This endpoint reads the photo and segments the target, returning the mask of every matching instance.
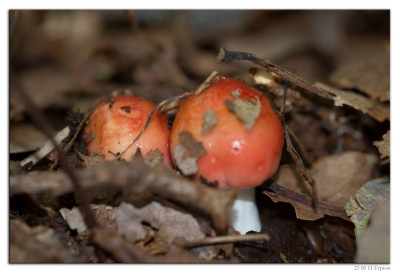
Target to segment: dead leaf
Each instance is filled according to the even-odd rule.
[[[354,195],[354,197],[350,197],[348,203],[344,206],[346,213],[350,218],[355,225],[355,233],[357,237],[361,235],[367,226],[371,215],[374,209],[389,198],[390,194],[390,184],[388,180],[384,178],[378,178],[365,183]]]
[[[163,153],[157,148],[155,149],[150,151],[147,155],[144,161],[147,164],[152,167],[156,166],[157,165],[162,163],[163,161]]]
[[[322,218],[325,214],[335,216],[318,207],[314,210],[312,207],[312,202],[311,198],[305,195],[300,194],[290,190],[288,190],[274,183],[270,187],[271,191],[263,191],[263,194],[267,195],[274,203],[280,202],[289,203],[294,207],[297,219],[308,220],[313,221]],[[338,214],[340,215],[340,211]],[[319,206],[320,204],[316,205]]]
[[[370,179],[371,175],[372,167],[368,160],[368,156],[358,151],[349,151],[343,153],[327,156],[315,161],[310,171],[311,176],[315,179],[319,200],[324,201],[343,207],[351,196],[367,181]]]
[[[79,86],[75,81],[72,74],[68,70],[51,67],[44,68],[37,68],[23,72],[24,73],[19,74],[18,79],[21,83],[22,88],[38,107],[41,109],[51,106],[68,106],[69,102],[64,95],[69,94],[78,90],[79,90]],[[17,87],[10,85],[10,117],[15,116],[25,110],[25,107],[22,100],[17,96],[17,92],[12,90]]]
[[[95,218],[97,223],[103,227],[104,227],[110,230],[115,230],[117,229],[116,224],[116,216],[118,208],[107,205],[102,204],[96,205],[92,204],[94,205],[91,205],[91,208],[94,213]]]
[[[70,229],[75,230],[79,233],[78,234],[85,232],[87,229],[85,222],[81,213],[77,207],[75,207],[71,209],[64,208],[60,209],[60,213],[63,218],[67,223],[70,228]]]
[[[191,175],[197,173],[198,169],[197,164],[197,159],[207,153],[201,142],[197,142],[191,133],[187,131],[184,131],[179,134],[179,143],[173,150],[173,155],[176,163],[178,167],[184,175]]]
[[[267,191],[263,192],[270,197],[274,202],[287,202],[293,205],[296,211],[296,215],[299,219],[308,220],[315,220],[321,218],[325,215],[337,216],[345,218],[343,207],[348,201],[364,183],[370,179],[372,167],[368,161],[367,155],[357,151],[352,151],[339,154],[327,156],[315,161],[310,170],[310,175],[314,178],[316,189],[318,196],[317,210],[312,209],[310,196],[311,190],[310,186],[304,184],[297,174],[296,170],[290,166],[281,166],[276,176],[276,184],[284,188],[281,192],[282,194]],[[284,189],[290,190],[287,193]]]
[[[118,208],[116,215],[116,222],[118,233],[124,237],[129,241],[133,243],[145,239],[148,233],[148,231],[142,224],[140,219],[135,216],[136,209],[131,205],[123,202]]]
[[[86,167],[91,166],[105,162],[105,157],[103,154],[97,153],[92,153],[91,155],[87,156],[76,150],[75,152],[76,152],[80,159],[82,159]]]
[[[384,140],[378,141],[374,141],[373,143],[378,149],[381,156],[380,157],[381,159],[390,158],[390,129],[387,133],[382,136],[382,139]]]
[[[153,202],[148,205],[140,209],[126,203],[122,203],[120,207],[123,207],[122,211],[117,213],[117,223],[119,233],[123,229],[124,235],[130,238],[144,238],[146,233],[144,229],[138,226],[144,223],[148,223],[152,228],[157,230],[158,237],[164,240],[170,244],[177,240],[196,241],[204,238],[205,236],[196,220],[189,214],[182,213],[171,208],[161,206],[158,202]],[[133,224],[136,228],[130,228],[125,225]]]
[[[341,66],[332,74],[331,80],[342,88],[349,89],[355,88],[368,95],[375,101],[378,100],[382,102],[389,101],[390,99],[390,61],[389,50],[385,50],[387,51],[382,53],[378,52],[375,56],[369,56],[369,58],[365,58],[360,61],[354,61]]]
[[[343,207],[351,196],[367,181],[370,179],[372,167],[369,163],[366,155],[357,151],[351,151],[324,157],[314,162],[310,170],[310,175],[315,179],[317,192],[319,201],[327,202],[333,204]],[[309,195],[310,188],[298,179],[294,170],[289,168],[284,168],[281,170],[285,176],[278,176],[277,181],[278,184],[293,191]],[[287,175],[288,170],[291,174]]]
[[[329,93],[334,95],[334,102],[335,106],[340,106],[347,105],[364,113],[369,115],[378,121],[382,122],[386,120],[390,120],[390,107],[384,104],[377,101],[374,101],[366,97],[348,90],[343,90],[331,87],[321,83],[317,83],[314,85],[326,91]]]
[[[116,216],[116,209],[110,206],[102,205],[98,205],[92,204],[90,207],[94,214],[97,223],[104,227],[105,227],[111,230],[115,230],[116,228],[115,220]],[[78,234],[84,233],[87,229],[86,224],[81,212],[80,212],[79,208],[75,207],[71,209],[64,208],[60,209],[61,215],[71,229],[77,230]]]
[[[202,129],[202,134],[206,134],[212,131],[213,128],[217,125],[218,121],[218,116],[212,109],[208,108],[204,114],[203,116]]]
[[[19,220],[10,220],[10,224],[9,229],[10,233],[9,237],[10,243],[9,254],[10,252],[10,263],[70,263],[77,262],[77,259],[61,243],[58,238],[53,229],[43,226],[30,227],[25,223]]]
[[[379,263],[390,263],[390,199],[381,204],[372,212],[369,225],[366,229],[358,238],[356,242],[357,243],[356,262],[359,263]]]
[[[32,125],[28,123],[23,123],[19,124],[10,124],[9,138],[10,142],[10,153],[12,154],[17,153],[32,152],[41,147],[48,140],[47,137],[36,128]]]
[[[233,101],[225,100],[225,102],[229,110],[234,113],[239,120],[244,123],[245,130],[250,130],[259,116],[261,112],[261,104],[258,96],[256,101],[252,99],[248,100],[241,99],[239,90],[232,91]]]

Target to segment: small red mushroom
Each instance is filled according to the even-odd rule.
[[[169,151],[169,132],[167,120],[159,111],[155,113],[146,129],[138,140],[125,152],[124,152],[144,127],[150,114],[155,107],[154,104],[142,98],[124,95],[119,95],[110,97],[101,101],[93,110],[89,118],[89,122],[84,129],[84,133],[83,137],[89,154],[96,153],[103,154],[106,160],[114,159],[117,154],[123,153],[121,158],[129,161],[135,154],[138,147],[141,153],[145,157],[150,151],[158,149],[163,155],[163,161],[170,166],[171,162]]]
[[[176,116],[171,130],[170,143],[170,152],[174,163],[183,174],[198,178],[202,177],[209,182],[217,182],[219,188],[233,187],[241,189],[250,189],[260,185],[274,174],[279,166],[284,140],[282,125],[279,118],[272,108],[269,99],[259,91],[250,87],[243,82],[232,78],[222,78],[218,82],[213,83],[199,94],[192,93],[181,105]],[[187,143],[201,143],[204,151],[197,149],[198,153],[194,153]],[[254,199],[254,194],[243,193],[238,194],[245,196],[245,199]],[[195,156],[196,166],[187,163],[189,158],[192,163]],[[255,229],[260,229],[259,223]],[[184,139],[191,139],[189,142]]]

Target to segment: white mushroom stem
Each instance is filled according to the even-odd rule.
[[[248,188],[250,189],[239,190],[238,195],[234,202],[231,213],[230,218],[230,224],[235,230],[239,232],[243,235],[250,231],[261,232],[261,222],[259,212],[255,202],[255,188]]]

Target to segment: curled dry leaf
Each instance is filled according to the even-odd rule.
[[[232,92],[233,101],[225,100],[225,102],[229,110],[234,113],[239,120],[244,123],[245,130],[250,130],[259,116],[261,112],[261,103],[258,97],[256,102],[254,99],[249,100],[245,100],[240,98],[240,94],[238,90]]]
[[[373,211],[381,204],[389,198],[390,194],[390,184],[388,180],[384,178],[379,178],[370,181],[366,183],[361,187],[358,190],[354,195],[354,197],[350,197],[349,201],[344,207],[347,214],[355,225],[355,232],[356,236],[360,236],[368,225],[368,222]]]
[[[131,241],[143,240],[147,232],[144,227],[140,227],[141,223],[145,222],[158,231],[158,237],[159,237],[169,243],[172,243],[177,240],[184,240],[189,242],[203,239],[205,236],[196,220],[191,215],[180,212],[171,208],[165,207],[156,202],[153,202],[148,205],[139,209],[127,203],[121,203],[117,216],[118,231]],[[135,228],[128,226],[132,224]]]
[[[352,62],[341,66],[334,72],[331,78],[333,82],[343,88],[350,89],[355,88],[368,95],[374,100],[378,100],[382,102],[390,100],[390,57],[388,51],[356,62]]]
[[[43,226],[30,227],[20,220],[10,220],[10,224],[9,228],[10,232],[10,246],[9,250],[10,256],[10,263],[70,263],[77,262],[76,257],[63,246],[59,240],[53,229]]]
[[[375,146],[378,148],[380,155],[380,157],[381,159],[390,158],[390,129],[387,133],[382,136],[382,140],[373,142],[374,146]]]
[[[173,150],[173,154],[175,162],[184,175],[189,175],[197,173],[198,169],[197,163],[197,159],[201,156],[203,156],[206,152],[201,142],[196,141],[196,140],[191,133],[187,131],[184,131],[179,134],[179,143]]]
[[[343,90],[331,87],[321,83],[317,83],[314,85],[324,90],[333,95],[334,95],[333,99],[336,106],[340,106],[347,105],[364,113],[369,115],[378,121],[382,122],[386,120],[390,120],[390,110],[389,106],[379,102],[370,99],[366,97],[348,90]]]
[[[317,220],[325,215],[338,216],[346,219],[343,208],[348,201],[364,183],[370,179],[372,168],[368,160],[367,155],[357,151],[351,151],[324,157],[316,161],[312,166],[310,170],[310,174],[315,180],[316,189],[318,196],[317,208],[315,211],[309,202],[305,201],[311,192],[311,188],[303,183],[293,168],[285,166],[282,166],[276,176],[276,182],[277,186],[272,187],[276,193],[267,191],[265,193],[275,202],[287,202],[293,205],[296,211],[297,218],[305,220]]]
[[[47,139],[45,135],[43,134],[36,128],[32,125],[28,123],[21,123],[17,124],[10,124],[9,134],[10,148],[10,154],[29,152],[33,152],[40,147],[46,143]]]

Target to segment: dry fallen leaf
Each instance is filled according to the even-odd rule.
[[[349,89],[355,88],[368,95],[375,101],[378,100],[382,102],[389,101],[390,99],[390,56],[388,50],[385,52],[376,54],[375,56],[371,56],[360,61],[348,63],[343,65],[336,70],[331,77],[333,82],[342,88]]]
[[[258,97],[256,101],[252,99],[248,101],[240,98],[240,94],[238,90],[232,92],[233,101],[225,100],[225,102],[229,110],[234,113],[239,120],[243,123],[246,130],[250,130],[259,116],[261,112],[261,103]]]
[[[355,232],[356,236],[360,236],[368,225],[368,222],[372,213],[378,206],[389,198],[390,194],[390,184],[388,180],[384,178],[378,178],[365,183],[354,195],[354,197],[350,197],[348,203],[344,206],[346,213],[350,218],[355,225]]]
[[[40,109],[43,109],[50,106],[61,106],[59,107],[68,106],[69,101],[65,95],[70,94],[80,89],[79,85],[75,81],[72,74],[68,70],[51,67],[44,68],[28,70],[20,74],[18,78],[23,89],[27,94]],[[25,107],[22,100],[18,97],[18,93],[14,91],[15,86],[11,85],[10,88],[10,116],[11,118],[24,111]]]
[[[36,128],[32,125],[28,123],[21,123],[17,124],[10,124],[9,136],[10,144],[10,154],[19,153],[30,152],[34,151],[42,146],[48,140],[47,137]]]
[[[343,218],[343,219],[347,220],[347,217],[344,211],[341,207],[335,206],[328,203],[321,202],[317,202],[316,208],[312,208],[312,198],[304,194],[297,193],[293,191],[280,186],[275,183],[270,186],[270,190],[263,191],[264,194],[270,197],[273,202],[283,202],[291,204],[295,210],[296,216],[298,219],[312,221],[322,218],[326,215]]]
[[[118,233],[124,237],[129,241],[133,243],[145,239],[148,233],[148,231],[143,224],[142,226],[141,220],[136,217],[134,213],[136,209],[132,205],[123,202],[118,208],[116,215],[116,222]]]
[[[76,152],[78,156],[82,161],[83,159],[84,164],[86,167],[91,166],[105,162],[105,157],[103,154],[97,153],[93,153],[89,156],[85,155],[80,152],[76,150]]]
[[[162,163],[163,161],[163,153],[157,148],[155,149],[150,151],[145,158],[145,163],[152,167],[156,166],[157,165]]]
[[[102,205],[98,205],[92,204],[91,207],[92,211],[94,214],[97,223],[104,227],[105,227],[111,230],[115,230],[116,228],[115,220],[116,216],[116,208],[110,206]],[[76,207],[70,209],[64,208],[60,209],[61,215],[71,229],[76,230],[80,234],[86,231],[87,227],[84,219],[80,210]]]
[[[116,230],[116,222],[115,224],[116,214],[118,209],[119,208],[110,206],[108,205],[100,204],[98,205],[91,205],[91,208],[94,213],[95,218],[97,223],[103,227],[104,227],[110,230]]]
[[[343,207],[351,196],[367,181],[370,179],[371,175],[372,167],[369,161],[368,155],[362,153],[358,151],[349,151],[343,153],[327,156],[315,161],[310,171],[311,176],[315,179],[319,200],[328,202]]]
[[[145,222],[157,231],[158,237],[169,243],[180,240],[184,240],[190,242],[202,239],[206,236],[201,230],[199,225],[195,219],[189,214],[183,213],[168,207],[164,207],[157,202],[153,202],[148,205],[140,209],[136,208],[132,205],[123,202],[120,206],[121,211],[118,211],[117,218],[118,231],[128,238],[132,241],[139,240],[146,235],[146,231],[143,227],[139,227]],[[129,225],[134,225],[134,227],[129,227]]]
[[[212,109],[208,108],[204,114],[203,116],[202,129],[202,134],[206,134],[212,131],[213,128],[217,125],[218,121],[218,116]]]
[[[85,232],[87,229],[85,222],[81,213],[77,207],[75,207],[71,209],[64,208],[60,209],[60,213],[63,218],[67,223],[70,228],[70,229],[75,230],[79,233],[78,234]]]
[[[201,142],[196,141],[196,140],[191,133],[187,131],[184,131],[179,134],[179,143],[173,150],[173,155],[176,163],[178,167],[184,175],[189,175],[194,174],[198,171],[197,162],[198,158],[206,153],[206,151],[203,146]]]
[[[381,156],[380,157],[381,159],[390,158],[390,129],[387,133],[382,136],[382,140],[373,142],[374,146],[376,146],[378,149]]]
[[[333,215],[339,215],[335,208],[343,208],[348,201],[364,183],[370,179],[372,167],[368,161],[367,155],[357,151],[351,151],[324,157],[314,162],[310,170],[310,175],[314,178],[318,197],[318,201],[322,203],[322,208],[315,210],[309,204],[297,201],[311,195],[311,191],[310,187],[302,182],[294,168],[283,166],[280,168],[276,176],[276,183],[280,186],[293,192],[298,194],[298,198],[293,200],[293,196],[280,196],[276,194],[265,192],[276,202],[289,202],[295,207],[297,218],[305,220],[315,220],[321,218],[324,214]],[[329,205],[335,206],[331,209]]]
[[[386,120],[390,120],[390,107],[384,104],[377,101],[374,101],[366,97],[356,93],[349,90],[343,90],[331,87],[321,83],[317,83],[314,85],[326,91],[334,96],[334,100],[335,106],[339,106],[347,105],[364,113],[369,115],[378,121],[382,122]]]

